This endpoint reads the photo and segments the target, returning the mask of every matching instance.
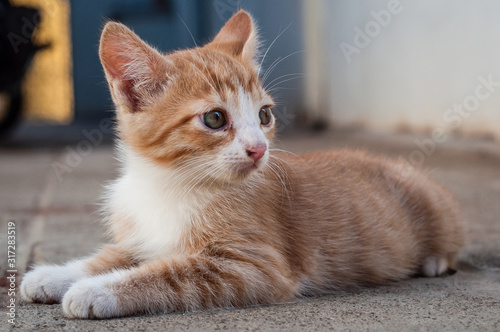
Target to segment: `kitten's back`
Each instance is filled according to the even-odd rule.
[[[312,253],[314,264],[308,264],[315,270],[307,274],[318,278],[309,282],[331,288],[329,282],[333,280],[340,285],[345,286],[360,284],[377,284],[402,278],[415,273],[432,273],[424,269],[426,259],[434,256],[438,265],[445,259],[446,268],[453,269],[456,256],[464,241],[460,212],[452,194],[403,161],[393,161],[368,155],[364,152],[341,150],[309,154],[298,157],[287,154],[278,155],[287,174],[281,177],[290,179],[287,195],[293,198],[284,200],[290,203],[283,213],[301,228],[303,233],[310,234],[309,241],[303,249]],[[440,275],[445,267],[437,266],[432,272]]]

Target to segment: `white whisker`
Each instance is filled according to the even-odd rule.
[[[259,77],[262,66],[263,63],[267,55],[267,54],[273,45],[284,32],[292,25],[293,21],[281,32],[280,32],[267,49],[260,63],[257,75],[257,77]]]
[[[196,47],[198,47],[198,46],[195,40],[191,31],[185,22],[179,14],[178,12],[177,15],[181,21],[188,31],[188,32],[190,35]]]
[[[294,74],[289,74],[281,75],[281,76],[274,79],[270,82],[263,88],[266,90],[271,89],[276,86],[288,81],[306,76],[305,74],[301,73],[292,73]],[[278,82],[279,83],[273,83],[275,82],[286,77],[290,77],[288,78],[283,80]]]
[[[265,84],[265,82],[269,76],[280,63],[290,57],[296,54],[303,53],[306,51],[304,50],[300,51],[298,51],[294,52],[283,58],[280,57],[274,61],[266,71],[263,76],[262,80],[262,84]]]

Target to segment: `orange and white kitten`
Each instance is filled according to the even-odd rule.
[[[28,301],[47,303],[61,302],[65,314],[72,318],[105,318],[138,314],[197,310],[218,307],[232,307],[288,301],[296,297],[367,285],[377,285],[419,274],[430,277],[438,276],[453,268],[456,256],[463,244],[463,233],[457,204],[447,191],[407,164],[345,150],[294,156],[270,151],[276,120],[272,112],[273,100],[260,83],[256,58],[257,36],[253,21],[246,12],[240,11],[229,20],[212,42],[204,46],[163,55],[149,46],[122,24],[109,22],[101,34],[100,55],[116,108],[120,143],[119,153],[123,164],[122,176],[109,187],[109,225],[114,241],[94,256],[59,266],[39,266],[25,275],[21,287],[23,298]]]

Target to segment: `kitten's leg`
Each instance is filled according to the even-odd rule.
[[[422,266],[422,274],[427,277],[436,277],[446,272],[448,268],[447,260],[445,258],[441,257],[430,256],[425,259]]]
[[[294,297],[297,284],[284,276],[285,272],[272,262],[263,262],[256,266],[251,260],[239,261],[233,259],[219,258],[198,255],[183,257],[176,259],[151,261],[132,269],[118,271],[82,280],[74,284],[65,295],[62,302],[64,313],[71,318],[106,318],[145,313],[152,313],[199,310],[209,308],[243,306],[252,304],[273,303],[288,300]]]
[[[35,267],[32,271],[26,273],[23,278],[20,288],[22,298],[28,302],[51,303],[58,303],[62,300],[63,296],[73,283],[83,278],[110,271],[113,269],[122,268],[129,266],[134,262],[131,256],[114,244],[106,246],[95,255],[85,259],[71,261],[63,265],[43,265]]]
[[[449,253],[446,258],[438,255],[434,256],[430,256],[425,259],[422,265],[421,270],[421,274],[426,277],[435,277],[440,276],[445,274],[450,275],[454,275],[457,271],[455,265],[457,253]]]

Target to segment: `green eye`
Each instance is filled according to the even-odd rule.
[[[208,128],[215,129],[219,129],[223,127],[226,123],[226,119],[224,114],[222,111],[218,110],[213,110],[203,114],[202,118],[204,123]]]
[[[267,106],[266,106],[262,108],[261,109],[259,112],[259,116],[262,125],[267,125],[271,122],[272,116],[271,112],[271,108]]]

